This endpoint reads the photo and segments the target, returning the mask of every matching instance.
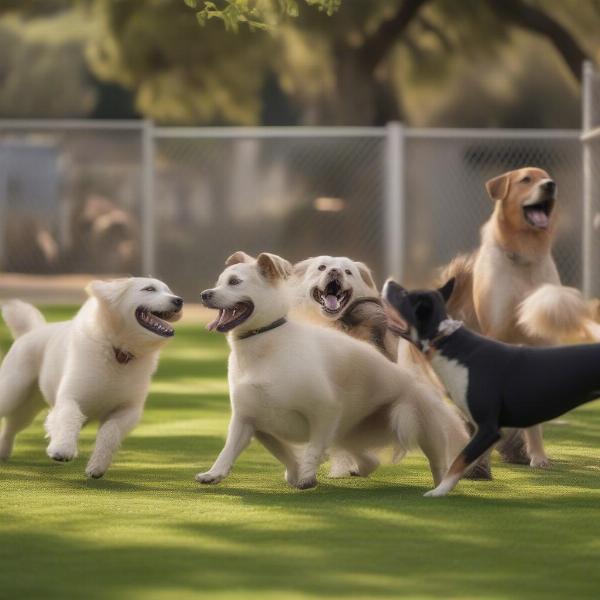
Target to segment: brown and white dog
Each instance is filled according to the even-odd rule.
[[[519,323],[518,306],[531,294],[544,284],[560,285],[559,275],[551,253],[556,223],[555,212],[557,186],[548,173],[542,169],[529,167],[505,173],[488,181],[485,188],[494,204],[492,216],[481,228],[481,246],[470,255],[459,256],[444,269],[441,278],[445,281],[456,276],[456,285],[448,306],[448,311],[454,318],[463,320],[467,326],[495,339],[506,342],[540,345],[539,337],[531,335],[531,328],[525,327],[523,318]],[[530,466],[545,467],[550,464],[544,450],[541,425],[525,430]],[[508,462],[521,462],[518,447],[516,454],[507,449],[503,454]]]
[[[296,303],[295,311],[318,323],[329,325],[354,337],[373,345],[387,358],[395,362],[398,354],[398,338],[387,329],[387,319],[379,298],[379,294],[370,269],[366,264],[344,257],[321,256],[307,259],[295,264],[293,272]],[[408,351],[413,347],[407,343]],[[418,351],[414,359],[419,360]]]
[[[431,386],[440,399],[447,393],[421,353],[407,340],[392,333],[388,326],[387,316],[381,302],[379,293],[371,271],[366,264],[346,257],[320,256],[303,260],[293,266],[293,284],[295,304],[295,314],[320,324],[334,328],[375,347],[389,360],[399,364],[403,369],[408,368],[424,385]],[[357,471],[349,457],[338,454],[332,456],[331,476],[342,477]],[[470,471],[468,479],[491,479],[490,463],[485,458]]]

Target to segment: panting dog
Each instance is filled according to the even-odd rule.
[[[408,370],[394,365],[371,346],[335,330],[288,318],[293,294],[289,281],[292,265],[278,256],[262,253],[255,259],[242,252],[237,252],[228,259],[215,287],[201,294],[203,305],[219,311],[209,329],[227,334],[231,350],[228,371],[232,413],[225,445],[212,467],[195,478],[202,484],[214,484],[227,477],[236,459],[254,437],[284,465],[288,483],[300,489],[315,487],[318,468],[329,452],[338,450],[355,456],[360,475],[368,475],[379,463],[370,459],[370,450],[392,446],[401,452],[416,444],[428,458],[434,481],[439,482],[452,456],[467,438],[461,420],[452,409]]]
[[[120,443],[141,417],[152,375],[156,368],[161,348],[175,334],[170,322],[180,319],[183,302],[161,281],[149,278],[127,278],[110,281],[92,281],[87,289],[90,296],[73,320],[47,324],[41,313],[31,305],[17,300],[7,303],[2,310],[3,317],[15,339],[0,368],[0,415],[4,420],[0,438],[0,458],[9,459],[16,435],[28,426],[45,405],[51,407],[44,426],[50,440],[47,450],[48,456],[57,461],[69,461],[77,456],[79,431],[89,421],[100,421],[95,447],[86,467],[86,475],[98,479],[106,472]]]
[[[293,268],[293,285],[295,305],[300,316],[307,316],[316,322],[329,326],[374,346],[388,359],[413,372],[414,376],[422,380],[423,385],[431,385],[433,393],[438,393],[441,400],[446,392],[420,352],[411,343],[395,334],[389,329],[386,315],[371,271],[365,263],[345,257],[320,256],[307,259],[295,264]],[[350,456],[343,454],[333,454],[331,458],[330,477],[344,477],[357,472]],[[491,467],[486,456],[466,476],[473,479],[491,479]]]
[[[481,243],[478,249],[469,255],[459,256],[443,270],[440,281],[457,280],[448,305],[448,313],[474,330],[499,341],[536,345],[541,343],[539,336],[530,336],[531,332],[518,318],[518,306],[533,292],[545,284],[560,285],[558,272],[551,254],[551,248],[556,228],[555,208],[557,200],[557,186],[548,173],[540,168],[521,168],[495,177],[486,183],[487,193],[494,204],[492,214],[481,230]],[[527,447],[523,446],[520,435],[508,437],[505,443],[498,446],[507,462],[528,463],[535,467],[545,467],[550,464],[544,449],[541,425],[524,431]],[[559,306],[552,312],[556,315],[560,310]]]

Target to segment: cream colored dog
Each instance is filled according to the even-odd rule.
[[[285,466],[287,482],[300,489],[315,487],[317,470],[329,450],[342,450],[358,458],[359,474],[366,475],[378,465],[368,460],[369,450],[392,445],[402,452],[416,442],[429,460],[433,478],[437,483],[467,437],[456,414],[406,369],[394,365],[372,347],[339,332],[307,323],[286,320],[291,304],[291,291],[287,281],[291,271],[291,264],[279,257],[264,253],[255,259],[242,252],[237,252],[229,258],[215,288],[202,292],[202,301],[207,307],[219,310],[218,318],[208,327],[227,334],[231,350],[228,373],[231,396],[232,414],[225,446],[210,470],[197,475],[196,480],[206,484],[218,483],[228,475],[236,459],[254,436]]]
[[[79,432],[85,423],[92,420],[100,421],[95,448],[86,468],[86,475],[95,478],[101,477],[110,466],[114,454],[125,436],[138,422],[141,417],[151,377],[156,368],[161,348],[174,332],[169,322],[180,318],[183,301],[172,293],[163,282],[149,278],[131,278],[111,281],[94,281],[87,288],[90,297],[72,321],[47,324],[37,308],[20,301],[12,301],[3,307],[2,314],[15,339],[0,368],[0,418],[5,417],[0,439],[0,458],[9,459],[16,434],[27,427],[44,406],[44,400],[51,408],[44,424],[50,441],[47,450],[48,456],[57,461],[69,461],[77,456]]]

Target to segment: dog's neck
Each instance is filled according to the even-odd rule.
[[[482,241],[483,245],[493,244],[500,250],[511,263],[517,266],[533,266],[549,256],[551,251],[553,224],[546,230],[530,230],[515,233],[500,211],[496,209],[494,220],[487,222],[482,229]]]
[[[83,307],[78,318],[82,319],[83,329],[87,338],[95,341],[105,347],[119,364],[128,364],[134,359],[141,359],[159,352],[168,339],[158,338],[154,341],[149,339],[143,331],[138,335],[132,335],[122,324],[92,297]]]
[[[277,328],[287,323],[287,316],[283,316],[264,326],[250,330],[237,334],[234,333],[234,339],[239,340],[244,340],[267,332]]]
[[[421,340],[422,350],[423,354],[429,355],[432,349],[436,349],[440,342],[446,339],[463,326],[463,322],[452,319],[448,317],[439,323],[436,335],[432,338],[428,340]]]

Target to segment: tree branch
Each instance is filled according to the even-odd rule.
[[[547,13],[520,0],[488,0],[491,9],[500,15],[508,19],[518,26],[546,37],[553,45],[565,62],[575,79],[580,82],[582,75],[582,62],[591,58],[579,44],[575,37],[561,24]]]
[[[400,5],[396,14],[390,19],[381,23],[377,30],[367,38],[359,51],[359,58],[366,69],[373,70],[386,55],[393,45],[419,12],[423,5],[431,0],[404,0]]]

